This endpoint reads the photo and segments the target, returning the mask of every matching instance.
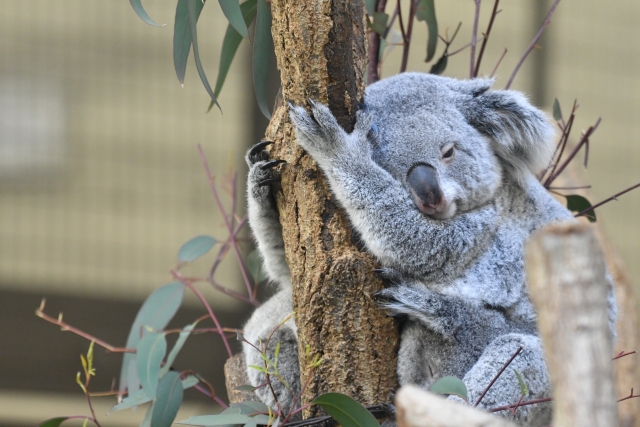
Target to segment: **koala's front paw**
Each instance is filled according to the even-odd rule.
[[[271,160],[269,154],[265,149],[269,145],[273,143],[270,141],[262,141],[257,144],[248,151],[245,158],[249,166],[248,185],[250,196],[261,203],[270,203],[273,199],[273,186],[280,182],[280,172],[276,167],[286,161],[282,160]]]
[[[351,134],[347,134],[337,121],[327,106],[309,99],[311,114],[303,108],[290,103],[290,116],[295,126],[298,142],[318,163],[327,165],[333,163],[336,159],[355,160],[352,156],[367,156],[370,151],[367,140],[367,135],[372,127],[372,115],[365,106],[358,111],[355,129]]]
[[[390,315],[401,319],[406,318],[425,324],[431,329],[442,332],[449,330],[454,323],[454,317],[455,311],[452,303],[443,295],[430,290],[423,285],[403,278],[401,274],[390,268],[374,270],[387,287],[371,296],[380,307],[389,311]]]

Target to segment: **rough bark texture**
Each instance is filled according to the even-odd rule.
[[[225,382],[228,398],[230,403],[239,403],[245,401],[255,401],[259,400],[253,392],[237,390],[236,388],[242,385],[250,384],[246,370],[246,365],[243,353],[239,353],[228,359],[224,366]]]
[[[640,337],[638,330],[640,323],[638,316],[638,301],[626,267],[620,256],[608,239],[600,220],[595,224],[596,234],[603,249],[609,271],[615,283],[616,297],[618,306],[617,333],[617,338],[614,344],[614,353],[618,354],[622,351],[640,351]],[[640,388],[640,369],[639,356],[636,354],[619,359],[614,362],[614,377],[617,397],[621,398],[629,395],[631,388]],[[640,404],[636,398],[618,403],[620,427],[627,427],[640,426]],[[582,169],[577,162],[573,162],[569,167],[557,180],[554,185],[569,187],[584,185],[586,181]],[[593,201],[593,197],[588,192],[584,191],[571,191],[582,195]]]
[[[505,419],[480,410],[473,407],[446,400],[441,396],[425,391],[413,385],[406,385],[399,390],[396,396],[396,419],[398,427],[517,427],[515,424]]]
[[[277,107],[266,133],[266,139],[275,141],[270,156],[288,161],[282,171],[282,190],[277,197],[284,237],[286,254],[292,277],[303,383],[309,381],[302,402],[307,402],[322,393],[331,391],[346,393],[366,405],[388,400],[389,391],[397,385],[395,372],[398,337],[395,323],[373,305],[370,295],[383,287],[370,273],[376,266],[372,257],[356,246],[357,238],[351,230],[346,215],[333,198],[321,172],[313,160],[297,146],[285,104]],[[307,105],[308,98],[327,104],[347,132],[352,130],[357,106],[364,94],[364,71],[366,64],[364,5],[362,0],[271,0],[275,51],[281,76],[283,98],[298,105]],[[305,366],[305,348],[308,344],[312,354],[319,354],[325,362],[312,374]],[[305,416],[315,415],[310,410]]]
[[[527,245],[526,258],[531,297],[538,312],[540,333],[545,349],[553,387],[553,426],[583,426],[614,427],[618,425],[617,408],[613,379],[612,360],[613,347],[610,330],[607,301],[608,288],[605,276],[605,259],[594,232],[589,226],[582,224],[552,226],[535,235]]]

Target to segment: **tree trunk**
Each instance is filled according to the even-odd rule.
[[[284,238],[287,261],[291,271],[303,384],[309,382],[303,394],[303,404],[328,391],[345,393],[366,405],[387,401],[389,392],[397,384],[395,371],[398,336],[394,322],[374,306],[369,296],[383,287],[370,273],[376,266],[372,257],[354,244],[357,240],[344,212],[338,205],[317,165],[297,146],[286,104],[276,107],[264,139],[275,141],[270,156],[288,161],[282,172],[282,190],[277,197]],[[284,101],[306,106],[309,98],[327,104],[346,131],[353,129],[357,104],[363,100],[366,60],[366,30],[363,0],[272,0],[273,36]],[[311,355],[321,355],[324,363],[312,373],[305,365],[305,347],[310,346]],[[315,415],[313,408],[304,415]]]

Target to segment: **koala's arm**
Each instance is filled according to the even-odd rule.
[[[273,192],[273,184],[279,180],[279,175],[275,167],[281,162],[277,160],[270,160],[269,155],[264,149],[270,142],[260,142],[248,151],[246,158],[249,169],[247,186],[248,214],[249,224],[252,230],[259,251],[263,259],[266,273],[271,280],[279,284],[281,289],[291,289],[290,272],[285,257],[281,226]]]
[[[353,225],[361,235],[367,247],[385,266],[397,268],[404,273],[430,280],[438,280],[459,270],[485,248],[495,231],[498,216],[496,204],[491,202],[471,212],[461,214],[446,220],[434,220],[420,213],[408,193],[400,183],[372,160],[367,135],[371,128],[371,116],[365,111],[359,111],[355,131],[348,135],[339,125],[327,107],[320,104],[313,104],[311,117],[302,107],[293,107],[290,114],[295,125],[299,144],[315,159],[324,172],[336,197],[346,210]]]

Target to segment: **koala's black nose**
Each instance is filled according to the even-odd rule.
[[[433,167],[425,164],[419,164],[411,168],[407,176],[407,182],[415,202],[419,210],[429,215],[435,213],[436,209],[441,203],[443,196],[439,183],[437,172]]]

